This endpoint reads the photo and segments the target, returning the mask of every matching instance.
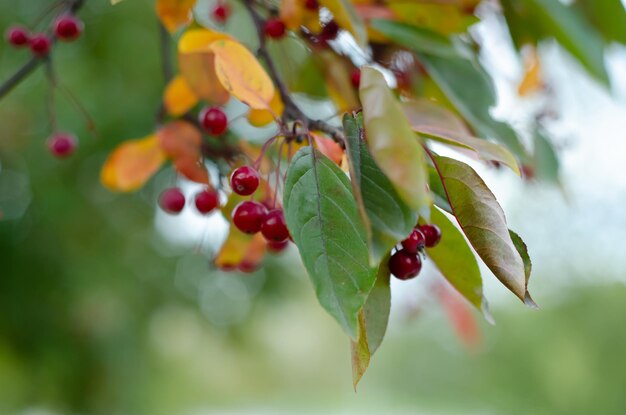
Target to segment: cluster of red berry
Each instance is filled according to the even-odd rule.
[[[268,243],[268,247],[273,251],[280,251],[286,247],[290,238],[283,212],[281,208],[270,208],[263,203],[252,200],[247,200],[239,203],[234,209],[232,213],[232,219],[235,226],[244,233],[253,234],[260,232]],[[234,193],[244,196],[252,195],[258,189],[260,182],[260,176],[258,171],[254,167],[248,166],[243,166],[234,170],[230,178],[230,184]]]
[[[408,280],[417,277],[422,267],[422,260],[420,255],[423,251],[425,247],[430,248],[434,247],[440,242],[442,234],[438,226],[431,224],[417,226],[406,239],[401,242],[402,248],[397,250],[390,258],[389,263],[390,272],[397,278],[401,280]]]
[[[159,200],[160,207],[165,211],[171,214],[177,214],[182,211],[186,204],[186,199],[184,194],[180,188],[176,187],[172,187],[164,190],[160,195]],[[195,195],[194,202],[197,210],[202,214],[207,214],[211,212],[219,206],[219,194],[215,189],[208,187]]]
[[[77,17],[71,14],[65,14],[56,18],[52,26],[52,30],[51,34],[43,33],[32,33],[27,29],[21,26],[12,26],[6,32],[6,38],[8,43],[16,48],[24,48],[28,47],[33,55],[40,58],[46,58],[50,52],[54,40],[57,39],[63,41],[72,41],[78,38],[83,30],[84,25]],[[73,153],[77,145],[77,141],[74,135],[66,133],[55,133],[47,140],[47,144],[50,151],[55,157],[62,158],[67,157]]]

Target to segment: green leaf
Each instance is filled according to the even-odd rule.
[[[516,174],[520,175],[519,167],[515,158],[509,150],[495,143],[474,137],[470,133],[459,118],[452,112],[428,100],[424,99],[406,102],[402,104],[404,112],[415,131],[430,139],[449,145],[470,150],[485,161],[498,161],[511,168]]]
[[[389,180],[374,161],[363,138],[363,117],[360,113],[355,116],[346,114],[343,119],[343,124],[347,142],[347,153],[348,159],[353,168],[351,169],[352,183],[358,187],[358,192],[361,196],[371,229],[372,237],[371,243],[373,263],[379,264],[383,256],[387,254],[393,246],[406,237],[411,232],[417,221],[417,214],[408,207],[400,197]]]
[[[549,182],[555,183],[559,183],[559,161],[555,151],[551,143],[541,130],[536,130],[534,136],[534,149],[533,153],[535,173],[537,177]]]
[[[574,56],[586,69],[593,76],[608,86],[609,81],[604,62],[604,47],[601,37],[585,19],[575,10],[558,1],[552,0],[502,0],[501,2],[508,25],[513,39],[518,48],[528,43],[534,44],[545,38],[553,38]]]
[[[416,52],[442,57],[456,57],[460,56],[448,38],[429,29],[417,27],[413,25],[382,19],[372,19],[369,24],[372,28],[381,32],[396,42],[402,45],[412,45],[411,48]]]
[[[508,147],[512,152],[521,157],[525,157],[525,151],[514,131],[505,123],[494,120],[490,113],[490,108],[495,105],[496,97],[494,88],[489,77],[477,63],[462,56],[458,53],[452,54],[453,48],[451,44],[445,47],[445,52],[437,51],[430,51],[422,46],[425,35],[423,31],[413,27],[389,21],[382,24],[378,23],[377,29],[398,44],[419,54],[419,58],[426,66],[428,73],[460,113],[481,136],[499,141]]]
[[[383,75],[377,70],[371,67],[364,67],[361,73],[360,96],[362,103],[367,145],[373,158],[382,171],[389,179],[400,196],[406,204],[424,216],[428,216],[428,211],[430,204],[429,194],[426,189],[427,179],[426,166],[423,150],[420,144],[420,138],[413,132],[409,123],[402,111],[401,106],[387,85]]]
[[[514,245],[509,234],[504,213],[493,194],[474,170],[466,164],[450,158],[432,155],[432,158],[445,190],[447,198],[458,222],[474,249],[493,273],[503,284],[524,302],[526,292],[524,264],[521,257]]]
[[[286,222],[316,291],[319,302],[339,323],[343,330],[356,340],[357,335],[357,315],[363,306],[376,279],[376,270],[369,267],[369,253],[365,228],[359,215],[354,197],[350,189],[350,183],[344,172],[335,164],[316,150],[307,147],[299,150],[294,157],[288,170],[283,201]]]
[[[442,232],[442,239],[436,247],[426,249],[427,253],[442,274],[460,294],[468,300],[473,306],[482,311],[487,321],[494,322],[489,312],[487,302],[483,294],[483,287],[481,275],[477,260],[462,233],[446,216],[440,209],[434,207],[431,211],[431,218],[430,222],[438,226]]]
[[[377,277],[376,282],[367,300],[363,309],[359,314],[358,327],[358,337],[356,341],[351,341],[352,368],[353,376],[353,386],[356,387],[369,365],[371,357],[379,347],[383,340],[387,328],[391,304],[390,279],[390,273],[388,267],[388,263],[389,255],[387,255],[380,264]]]
[[[528,285],[532,270],[532,263],[525,243],[519,235],[513,231],[509,229],[509,233],[512,241],[516,249],[520,255],[523,261],[525,274],[525,280],[526,290],[525,297],[524,301],[526,305],[532,308],[538,308],[537,304],[533,300],[528,290]]]
[[[615,41],[626,44],[626,12],[623,4],[621,0],[578,0],[574,3],[574,7],[580,9],[590,23],[600,32],[607,42]]]
[[[328,93],[323,75],[319,70],[314,58],[310,53],[309,49],[300,39],[293,37],[286,37],[279,42],[269,42],[267,45],[268,51],[281,77],[292,92],[300,92],[318,98],[328,98]]]

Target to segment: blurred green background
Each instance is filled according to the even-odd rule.
[[[294,249],[278,258],[269,258],[265,269],[252,275],[224,274],[209,270],[210,249],[179,238],[191,226],[173,220],[160,227],[154,203],[159,190],[174,177],[166,169],[144,189],[132,195],[113,195],[99,186],[99,169],[108,152],[119,142],[151,133],[163,85],[160,72],[157,24],[150,0],[127,0],[113,8],[107,0],[90,0],[81,15],[87,27],[83,37],[77,43],[60,45],[54,52],[54,67],[61,82],[74,93],[96,123],[95,133],[88,131],[86,121],[62,94],[56,94],[59,125],[81,137],[79,151],[69,160],[59,161],[49,156],[44,143],[50,132],[46,104],[48,88],[44,71],[40,69],[0,102],[0,414],[72,414],[357,413],[474,414],[622,414],[626,408],[626,351],[624,262],[618,250],[624,240],[623,221],[600,248],[605,255],[588,252],[589,269],[574,266],[584,260],[587,233],[575,233],[583,255],[555,245],[551,239],[557,225],[595,232],[594,221],[581,209],[571,214],[557,189],[532,188],[506,198],[511,222],[527,240],[537,268],[531,286],[542,310],[529,311],[499,288],[491,288],[496,327],[480,322],[483,342],[475,352],[463,347],[438,301],[428,298],[428,276],[412,285],[394,285],[394,311],[389,334],[356,393],[352,390],[348,341],[317,303]],[[16,23],[31,24],[50,1],[0,1],[0,28]],[[0,42],[0,80],[10,75],[30,55]],[[602,217],[624,219],[623,213],[605,212]],[[566,223],[553,222],[554,217],[575,219]]]

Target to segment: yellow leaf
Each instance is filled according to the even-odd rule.
[[[179,116],[191,110],[198,103],[198,98],[191,89],[184,77],[179,75],[170,81],[165,90],[164,95],[164,105],[168,114],[175,116]]]
[[[215,69],[218,78],[224,88],[234,96],[254,109],[268,109],[275,92],[273,83],[268,75],[252,53],[243,45],[233,40],[224,39],[211,43],[210,48],[215,54]]]
[[[156,7],[157,14],[169,32],[174,32],[191,21],[192,15],[192,10],[197,0],[157,0]]]
[[[247,268],[255,268],[262,261],[266,247],[266,243],[263,237],[260,233],[253,235],[246,234],[238,230],[235,226],[231,225],[229,234],[224,244],[217,255],[214,261],[216,266],[223,268],[233,268],[245,264]]]
[[[214,41],[222,39],[229,39],[230,37],[224,33],[216,32],[205,29],[193,29],[185,32],[181,38],[178,44],[179,70],[193,93],[198,97],[216,105],[221,105],[227,102],[229,98],[229,93],[224,88],[218,79],[215,70],[215,56],[209,47]]]
[[[276,90],[270,102],[270,110],[262,109],[251,109],[247,116],[247,118],[251,125],[258,127],[261,127],[266,125],[273,121],[282,115],[284,110],[284,105],[281,98],[278,90]]]
[[[543,88],[543,81],[541,64],[535,48],[533,47],[524,59],[525,73],[523,78],[518,88],[518,94],[521,96],[526,96]]]
[[[303,11],[303,0],[281,0],[280,13],[280,18],[285,24],[289,29],[294,30],[299,29],[300,24],[301,26]]]
[[[161,148],[156,135],[151,135],[142,139],[126,141],[118,146],[109,156],[102,168],[100,178],[103,185],[113,191],[127,192],[137,190],[159,169],[166,159],[165,153]]]
[[[320,4],[328,9],[332,13],[334,18],[338,25],[351,33],[359,45],[363,46],[367,44],[367,35],[364,23],[349,0],[319,0]]]

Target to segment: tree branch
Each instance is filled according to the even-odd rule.
[[[307,130],[312,129],[324,132],[331,136],[333,140],[342,146],[345,146],[345,137],[343,131],[339,128],[333,126],[322,120],[314,120],[305,115],[292,98],[287,87],[281,78],[274,62],[267,49],[264,28],[264,19],[254,7],[255,0],[245,0],[244,3],[252,18],[255,25],[259,41],[258,56],[265,60],[269,74],[280,94],[285,108],[284,115],[288,120],[295,121],[299,121]]]
[[[20,68],[11,76],[5,82],[0,85],[0,100],[20,83],[29,75],[41,64],[47,61],[48,57],[32,57],[29,61]],[[67,7],[60,13],[63,14],[69,12],[73,14],[79,11],[79,10],[84,4],[86,0],[68,0]],[[56,37],[50,36],[53,43],[56,41]]]

